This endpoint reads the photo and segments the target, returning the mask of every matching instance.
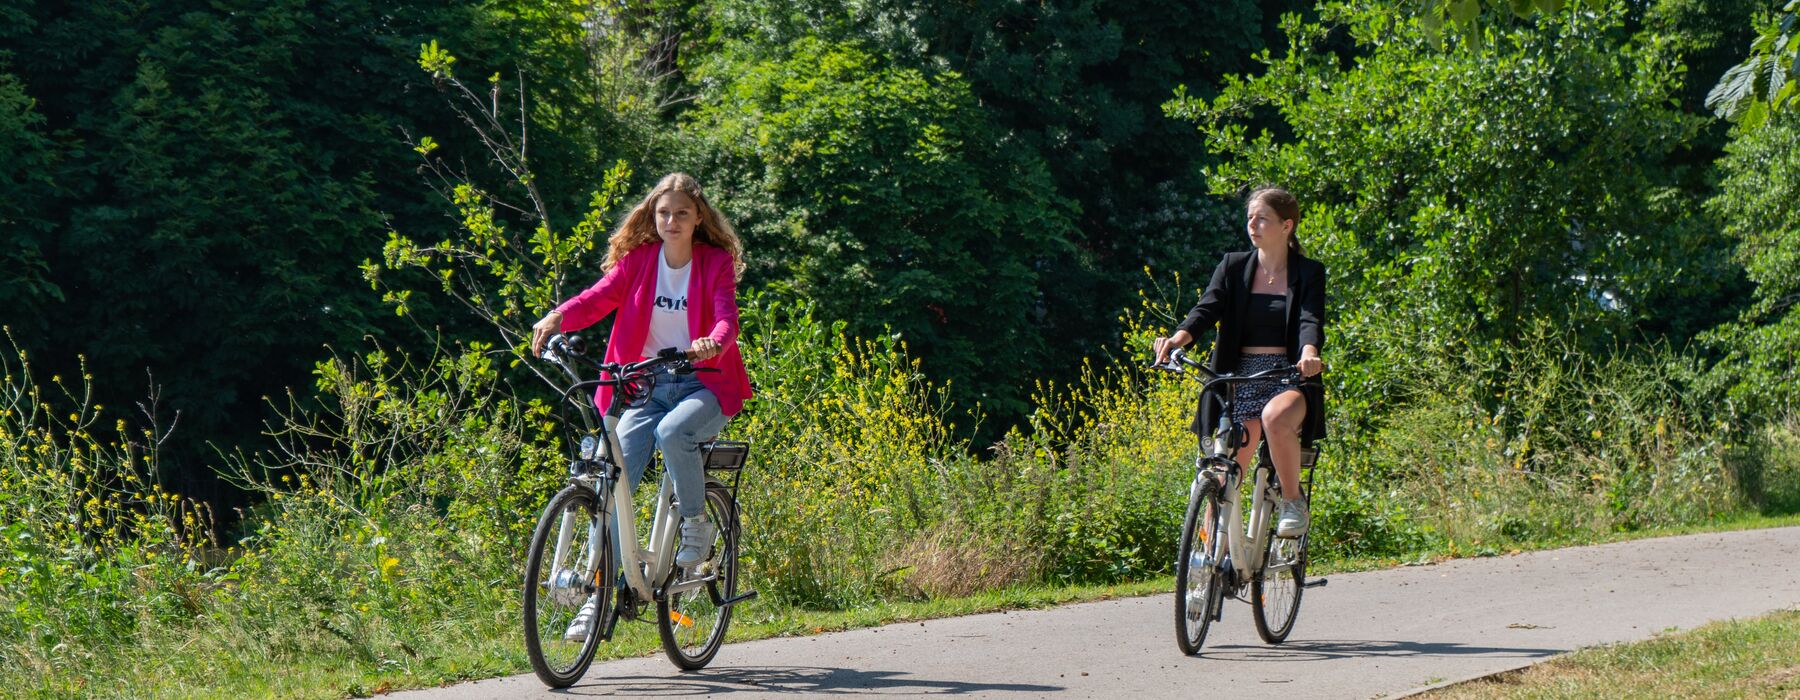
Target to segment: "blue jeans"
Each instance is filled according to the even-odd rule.
[[[635,489],[647,469],[654,447],[662,450],[666,472],[673,481],[679,514],[686,519],[704,514],[704,473],[700,444],[714,438],[729,420],[721,411],[716,397],[693,375],[663,377],[654,387],[649,399],[642,407],[625,410],[616,427],[629,487]]]

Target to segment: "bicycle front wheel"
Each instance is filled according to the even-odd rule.
[[[1223,513],[1216,481],[1202,477],[1192,496],[1186,514],[1177,558],[1175,616],[1178,646],[1185,655],[1197,654],[1222,602],[1222,584],[1217,564],[1221,558]]]
[[[608,524],[600,519],[597,495],[589,488],[572,485],[555,495],[542,513],[531,540],[523,583],[523,616],[525,641],[530,663],[540,679],[551,688],[566,688],[580,679],[592,663],[600,641],[598,632],[612,609],[609,593],[613,590],[617,567],[612,561]],[[587,615],[582,615],[583,608],[591,605]]]
[[[1284,641],[1291,632],[1301,603],[1306,557],[1307,536],[1303,535],[1299,538],[1277,538],[1272,524],[1267,536],[1262,568],[1252,583],[1251,589],[1255,626],[1260,637],[1268,644],[1278,644]]]
[[[733,597],[737,589],[737,554],[739,526],[736,504],[731,492],[717,481],[709,480],[706,491],[706,509],[708,518],[718,526],[709,561],[696,566],[693,576],[712,578],[701,586],[665,595],[658,602],[658,629],[666,656],[682,670],[697,670],[709,664],[722,644],[732,616],[732,606],[718,604]]]

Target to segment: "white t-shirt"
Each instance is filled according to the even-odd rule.
[[[692,261],[680,268],[671,268],[663,254],[659,252],[657,256],[658,264],[657,280],[649,330],[643,352],[644,358],[654,357],[657,351],[671,347],[685,351],[692,345],[689,333],[687,304],[690,272],[693,266]]]

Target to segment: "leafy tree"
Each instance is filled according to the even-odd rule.
[[[51,279],[43,251],[51,225],[39,213],[46,200],[54,195],[56,185],[49,174],[56,160],[55,144],[45,132],[44,118],[24,84],[12,70],[13,51],[6,49],[34,26],[32,20],[15,1],[0,2],[0,307],[8,310],[6,325],[24,337],[38,337],[44,330],[43,307],[60,299],[62,291]]]
[[[1481,40],[1484,27],[1495,18],[1504,23],[1513,18],[1529,20],[1541,15],[1552,15],[1569,10],[1589,9],[1605,10],[1609,0],[1476,0],[1424,0],[1414,6],[1420,27],[1431,41],[1441,41],[1446,33],[1460,34],[1464,40]]]
[[[1642,11],[1652,23],[1672,18],[1695,17],[1702,19],[1693,37],[1704,54],[1716,46],[1710,35],[1732,31],[1713,26],[1707,20],[1718,16],[1718,10],[1729,12],[1738,29],[1755,28],[1747,56],[1740,54],[1706,94],[1705,103],[1721,117],[1754,127],[1766,121],[1770,114],[1793,108],[1800,96],[1800,63],[1795,63],[1800,54],[1800,0],[1787,0],[1778,19],[1759,18],[1753,9],[1762,3],[1712,2],[1705,0],[1659,0],[1629,5],[1629,11]],[[1532,18],[1535,14],[1604,9],[1609,0],[1425,0],[1415,6],[1416,16],[1431,38],[1437,39],[1447,32],[1460,33],[1466,39],[1480,39],[1483,28],[1497,17]],[[1708,56],[1690,66],[1706,76],[1719,75],[1718,65]]]
[[[1658,39],[1619,32],[1621,9],[1601,15],[1551,14],[1485,32],[1480,43],[1433,35],[1420,20],[1394,17],[1385,3],[1347,1],[1322,8],[1328,25],[1289,24],[1291,46],[1259,76],[1233,81],[1213,101],[1182,94],[1168,106],[1172,114],[1195,120],[1225,162],[1212,172],[1215,191],[1228,194],[1257,183],[1276,182],[1295,190],[1306,209],[1301,238],[1331,269],[1337,379],[1353,400],[1344,413],[1367,415],[1357,403],[1390,397],[1386,382],[1419,361],[1504,369],[1507,345],[1543,326],[1572,327],[1590,349],[1603,348],[1647,328],[1691,334],[1695,323],[1670,329],[1671,309],[1700,308],[1715,321],[1721,286],[1733,277],[1716,241],[1666,160],[1694,135],[1700,120],[1670,106],[1681,68]],[[1309,48],[1337,25],[1367,52],[1348,66]],[[1280,116],[1282,133],[1247,128],[1245,117],[1260,111]]]
[[[1722,117],[1738,121],[1751,128],[1761,125],[1774,113],[1795,110],[1800,101],[1800,54],[1800,0],[1788,0],[1777,19],[1760,22],[1744,61],[1725,72],[1707,98],[1707,103]]]
[[[1021,3],[990,0],[966,3],[904,2],[922,54],[964,75],[984,110],[1046,161],[1058,191],[1078,203],[1078,239],[1083,255],[1045,272],[1058,283],[1047,288],[1050,330],[1084,356],[1115,345],[1114,310],[1134,304],[1144,268],[1187,270],[1210,265],[1223,250],[1243,247],[1235,203],[1208,197],[1203,169],[1211,160],[1198,134],[1159,112],[1171,86],[1185,83],[1208,95],[1226,76],[1252,70],[1256,51],[1280,40],[1275,21],[1283,13],[1309,11],[1312,2],[1253,1],[1185,2],[1124,2],[1109,0]],[[1072,352],[1061,363],[1073,364]]]
[[[671,112],[685,100],[677,75],[669,65],[680,39],[663,36],[680,10],[661,2],[599,3],[588,0],[487,0],[480,4],[484,23],[504,30],[507,45],[497,46],[482,36],[446,34],[442,46],[471,60],[482,59],[498,67],[495,73],[474,74],[481,66],[463,66],[473,78],[486,80],[513,98],[508,111],[523,110],[533,170],[544,175],[536,184],[549,213],[559,220],[587,215],[591,196],[619,161],[638,165],[668,161],[675,138],[669,127]],[[505,178],[485,183],[496,192],[515,183]],[[454,144],[461,129],[439,130],[439,136]],[[652,171],[639,174],[647,185],[661,175]],[[458,167],[464,175],[479,176],[478,168]],[[485,150],[470,142],[465,145],[476,151]]]
[[[1759,128],[1742,128],[1719,163],[1720,191],[1706,204],[1728,235],[1738,241],[1736,257],[1755,286],[1754,303],[1737,322],[1722,325],[1708,339],[1727,354],[1714,371],[1714,379],[1724,382],[1732,400],[1732,412],[1767,418],[1793,414],[1800,405],[1800,374],[1800,267],[1800,169],[1800,116],[1783,112]]]
[[[1714,88],[1716,79],[1741,60],[1743,48],[1755,34],[1752,19],[1768,5],[1767,0],[1657,0],[1644,8],[1640,24],[1643,29],[1665,37],[1680,54],[1687,74],[1681,93],[1681,102],[1686,111],[1701,114],[1713,113],[1705,104],[1708,93]],[[1701,146],[1707,165],[1717,158],[1727,138],[1726,128],[1717,128],[1715,133],[1708,133]]]
[[[49,277],[50,270],[43,252],[50,224],[39,215],[39,210],[54,193],[54,184],[49,175],[56,158],[53,142],[41,131],[44,119],[16,76],[0,71],[0,231],[5,232],[0,237],[0,308],[8,309],[7,322],[13,332],[27,338],[40,336],[46,328],[44,308],[61,300],[62,291]]]
[[[523,86],[515,83],[506,91],[497,76],[490,79],[487,94],[482,94],[456,76],[457,58],[434,41],[421,47],[419,64],[445,94],[449,106],[478,141],[495,173],[460,170],[456,164],[466,159],[441,153],[442,144],[428,135],[412,143],[422,165],[454,211],[460,226],[435,242],[422,244],[398,232],[391,233],[380,262],[369,260],[362,264],[364,276],[402,316],[413,314],[418,280],[403,273],[420,270],[465,311],[484,322],[484,334],[493,334],[517,359],[525,357],[530,338],[529,326],[540,313],[589,285],[605,251],[608,212],[619,207],[632,173],[623,160],[605,174],[603,185],[591,193],[589,208],[566,232],[557,226],[527,148],[530,139]],[[494,190],[483,187],[477,178],[497,180],[504,184]],[[529,233],[521,236],[508,229],[515,220]],[[528,365],[528,370],[556,383],[560,381]],[[518,113],[503,106],[518,99]]]
[[[24,181],[27,198],[6,197],[0,216],[26,224],[8,227],[9,256],[28,256],[0,285],[12,299],[25,288],[25,319],[6,318],[38,328],[19,340],[45,364],[69,373],[76,355],[84,355],[102,404],[121,417],[144,395],[147,369],[162,390],[164,422],[180,411],[173,444],[165,445],[175,488],[228,505],[235,501],[199,465],[211,456],[204,443],[237,444],[258,433],[264,413],[260,398],[306,382],[324,344],[350,345],[400,328],[358,282],[355,262],[378,252],[387,218],[440,222],[440,215],[418,188],[412,158],[399,136],[444,120],[434,101],[422,103],[413,57],[424,37],[441,33],[491,36],[478,11],[431,2],[404,3],[207,1],[43,3],[14,0],[3,8],[10,76],[0,82],[0,133],[8,182]]]
[[[960,74],[896,66],[859,45],[805,38],[790,45],[788,56],[759,62],[720,60],[699,75],[701,83],[721,86],[694,112],[687,132],[702,139],[696,172],[714,187],[744,233],[754,281],[816,301],[827,316],[848,321],[855,335],[896,331],[965,402],[979,399],[989,412],[1021,416],[1030,379],[1050,345],[1038,324],[1046,313],[1039,290],[1052,282],[1040,275],[1046,264],[1070,254],[1071,206],[1054,190],[1043,162],[987,119]]]
[[[779,60],[787,45],[808,37],[855,44],[893,64],[934,75],[946,68],[960,74],[983,112],[1008,135],[1007,148],[1028,150],[1044,161],[1057,192],[1074,203],[1077,254],[1048,261],[1042,275],[1057,282],[1043,288],[1045,312],[1039,327],[1059,340],[1052,352],[1053,367],[1072,367],[1076,358],[1116,345],[1115,311],[1132,304],[1146,263],[1160,269],[1188,269],[1243,243],[1236,231],[1234,205],[1209,196],[1201,169],[1209,160],[1199,135],[1157,112],[1171,85],[1186,82],[1207,95],[1223,76],[1248,70],[1254,52],[1278,37],[1274,21],[1283,11],[1305,11],[1312,3],[1295,0],[1224,0],[1198,3],[1094,0],[1024,3],[995,0],[949,3],[914,0],[802,0],[796,1],[724,0],[708,4],[699,16],[713,27],[701,51],[716,54],[729,44],[735,61]]]

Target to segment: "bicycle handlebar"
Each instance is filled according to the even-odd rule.
[[[564,369],[574,379],[581,382],[575,361],[612,377],[603,377],[592,381],[616,386],[636,381],[665,367],[671,367],[675,374],[689,374],[706,371],[719,371],[711,368],[697,368],[692,365],[688,352],[671,347],[659,350],[655,356],[638,362],[625,364],[595,362],[585,357],[585,342],[578,336],[566,336],[559,333],[548,340],[542,355],[544,359]]]
[[[1232,384],[1259,381],[1272,381],[1295,386],[1304,383],[1310,379],[1302,376],[1295,367],[1279,367],[1248,375],[1237,375],[1216,372],[1201,363],[1190,358],[1182,348],[1176,348],[1171,351],[1169,362],[1161,365],[1151,364],[1151,368],[1183,374],[1189,369],[1197,370],[1204,375],[1203,383],[1209,388],[1216,384]]]

